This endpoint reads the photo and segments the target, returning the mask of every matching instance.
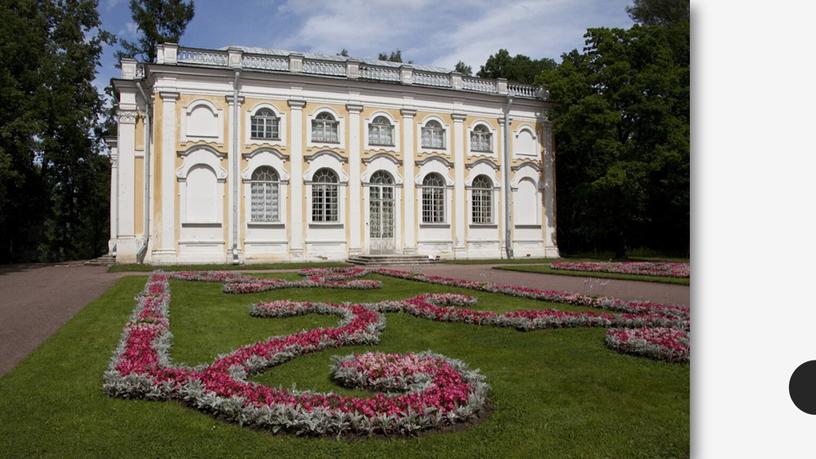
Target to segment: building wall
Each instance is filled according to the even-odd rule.
[[[233,152],[233,74],[186,75],[182,72],[165,75],[159,72],[148,87],[152,95],[151,154],[150,244],[145,263],[225,262],[232,260],[232,198],[238,203],[237,258],[246,262],[339,259],[372,250],[369,179],[378,170],[385,170],[394,178],[394,248],[396,253],[416,253],[443,258],[496,258],[504,256],[504,206],[503,167],[511,168],[511,228],[515,256],[555,256],[553,210],[545,204],[554,200],[545,179],[554,159],[546,140],[549,128],[540,101],[518,100],[511,108],[510,165],[503,164],[504,133],[503,114],[505,99],[475,95],[397,91],[378,83],[362,89],[311,77],[272,78],[268,75],[242,74],[238,104],[238,150]],[[273,166],[279,177],[279,222],[251,222],[251,176],[261,166]],[[331,224],[312,222],[312,175],[323,166],[334,170],[339,178],[339,221]],[[445,221],[439,225],[422,222],[422,180],[433,171],[445,179]],[[472,181],[479,175],[488,175],[492,184],[492,220],[484,224],[472,223]],[[259,140],[250,138],[250,117],[260,108],[271,108],[280,120],[280,140]],[[142,234],[144,158],[136,155],[132,169],[132,207],[135,235]],[[325,110],[339,121],[339,143],[330,145],[311,138],[311,120]],[[369,124],[379,115],[388,117],[394,128],[394,147],[369,145]],[[434,119],[446,129],[443,150],[422,147],[422,127]],[[473,151],[469,134],[476,125],[485,125],[492,134],[492,152]],[[134,129],[135,146],[144,155],[144,124],[120,125],[120,129]],[[238,177],[238,195],[232,192],[234,176]],[[524,209],[523,219],[513,215]],[[232,171],[236,154],[238,171]]]

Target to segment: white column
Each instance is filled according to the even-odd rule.
[[[414,117],[417,111],[413,109],[401,109],[402,116],[403,134],[402,144],[404,161],[404,183],[403,225],[405,230],[404,237],[404,252],[410,254],[416,253],[417,248],[416,237],[415,206],[416,202],[415,195],[415,185],[414,178],[415,172],[414,129]]]
[[[118,119],[118,137],[117,141],[119,157],[118,177],[118,215],[117,230],[118,234],[117,247],[117,261],[121,262],[132,263],[136,261],[136,254],[138,246],[135,236],[134,214],[135,204],[135,125],[137,114],[135,104],[131,109],[121,108],[117,111]]]
[[[465,256],[466,252],[465,227],[466,223],[466,210],[467,200],[465,186],[465,164],[464,141],[464,127],[463,122],[467,115],[455,113],[451,115],[454,121],[454,179],[455,231],[454,258],[461,258]]]
[[[496,258],[506,258],[506,252],[505,223],[505,212],[511,212],[511,209],[507,209],[505,205],[504,192],[512,193],[512,189],[504,190],[504,170],[506,166],[504,160],[504,136],[507,135],[504,128],[504,117],[497,118],[499,129],[499,135],[495,142],[497,153],[497,159],[499,163],[499,186],[500,188],[498,205],[499,211],[497,216],[499,247],[500,252]],[[512,226],[510,229],[512,236],[515,237]]]
[[[304,255],[304,248],[303,233],[306,222],[303,217],[303,171],[302,110],[306,103],[302,100],[289,100],[288,103],[291,109],[289,120],[290,130],[290,193],[291,199],[289,207],[290,211],[290,237],[289,246],[291,259],[302,259]]]
[[[542,224],[545,247],[545,256],[557,258],[559,255],[556,238],[556,193],[555,170],[555,154],[553,132],[551,123],[546,117],[546,111],[544,117],[538,121],[542,126],[543,141],[544,145],[543,160],[543,190],[544,208],[542,214]]]
[[[166,261],[171,262],[176,260],[176,240],[175,235],[176,223],[175,219],[176,177],[175,171],[176,147],[176,101],[180,95],[176,92],[161,91],[160,96],[162,101],[161,156],[160,172],[161,176],[161,222],[158,249],[154,251],[154,257],[158,262]]]
[[[237,121],[233,119],[234,109],[233,95],[228,95],[224,97],[228,104],[228,125],[226,143],[228,154],[228,175],[226,191],[227,195],[227,236],[225,246],[225,256],[227,260],[232,260],[232,250],[233,232],[236,228],[239,238],[238,249],[240,254],[240,235],[241,231],[244,226],[242,222],[235,224],[234,219],[233,204],[237,199],[240,204],[240,182],[239,171],[236,171],[236,163],[240,164],[241,145],[239,143],[237,151],[234,151],[235,144],[233,141],[233,134],[234,130],[233,123],[239,123],[238,130],[238,139],[240,139],[241,125],[241,106],[244,100],[243,96],[238,96],[238,108],[239,118]],[[235,185],[233,181],[238,182],[238,194],[235,193]],[[240,220],[240,209],[239,207],[238,217]],[[236,155],[238,155],[238,160],[236,160]]]
[[[119,167],[118,148],[116,144],[116,139],[107,140],[110,150],[111,175],[110,190],[110,219],[109,217],[110,224],[109,253],[113,255],[118,235],[118,209],[118,171]]]
[[[360,254],[361,250],[361,227],[360,222],[362,221],[361,202],[361,159],[360,116],[363,106],[358,104],[347,104],[346,107],[349,113],[349,136],[348,143],[349,165],[349,238],[349,256]]]

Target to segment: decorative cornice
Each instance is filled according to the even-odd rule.
[[[180,95],[179,92],[173,91],[160,91],[159,94],[163,101],[166,100],[174,100],[178,99]]]
[[[363,105],[359,104],[346,104],[346,109],[351,113],[359,113],[364,109]]]
[[[453,113],[452,112],[451,117],[454,121],[460,122],[463,122],[467,117],[467,115],[462,113]]]
[[[401,115],[404,117],[413,117],[416,115],[417,111],[416,109],[404,108],[400,110]]]
[[[402,165],[403,161],[394,157],[392,154],[388,153],[380,152],[382,153],[377,153],[369,157],[361,159],[364,164],[369,164],[376,160],[380,158],[384,158],[390,161],[396,165]]]
[[[207,150],[214,154],[220,158],[226,158],[227,154],[218,150],[215,146],[216,144],[200,143],[196,143],[189,146],[184,150],[178,150],[176,154],[180,157],[185,157],[197,150],[202,149]]]
[[[488,165],[495,170],[498,170],[499,166],[496,162],[490,159],[486,158],[482,158],[473,162],[466,164],[466,169],[471,169],[475,167],[480,164],[484,163]]]
[[[343,163],[347,163],[349,159],[334,151],[328,150],[322,150],[318,152],[310,155],[304,155],[304,160],[308,162],[312,162],[312,161],[320,156],[327,155],[331,156],[338,160],[339,162]]]
[[[286,161],[289,159],[289,155],[280,152],[276,149],[265,146],[262,146],[250,152],[245,153],[241,154],[244,159],[250,159],[259,154],[265,153],[269,153],[275,156],[284,161]]]
[[[305,100],[295,99],[289,99],[287,102],[289,106],[289,107],[302,109],[306,105],[306,101]]]
[[[438,155],[431,155],[415,162],[416,166],[421,166],[429,162],[436,160],[441,162],[449,168],[454,166],[454,163],[442,156]]]
[[[539,161],[526,160],[518,164],[511,166],[511,171],[516,171],[520,170],[525,167],[531,167],[537,171],[541,172],[541,167]]]

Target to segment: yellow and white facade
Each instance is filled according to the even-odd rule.
[[[336,260],[369,253],[417,254],[445,258],[558,257],[555,235],[554,156],[546,95],[540,88],[469,77],[439,68],[253,48],[231,47],[219,50],[190,49],[163,43],[154,63],[141,64],[123,58],[121,77],[113,80],[118,106],[118,135],[111,142],[111,250],[118,262],[199,263]]]

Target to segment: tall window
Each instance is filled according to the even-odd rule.
[[[394,127],[385,116],[377,116],[369,126],[369,145],[390,146],[394,146]]]
[[[486,126],[479,124],[471,132],[471,150],[481,152],[492,152],[492,134]]]
[[[422,188],[422,219],[423,223],[445,223],[445,182],[441,175],[434,173],[430,173],[424,178]]]
[[[256,169],[253,173],[251,179],[251,222],[275,222],[279,221],[279,177],[276,171],[272,167],[264,166]]]
[[[444,138],[445,136],[445,131],[439,121],[431,120],[422,127],[422,147],[427,148],[437,148],[441,149],[445,148]]]
[[[269,139],[276,140],[280,139],[279,126],[280,128],[280,120],[270,108],[262,108],[255,113],[251,118],[251,139]]]
[[[339,122],[335,119],[333,115],[327,112],[320,112],[312,122],[312,141],[316,142],[335,143],[339,143]]]
[[[312,222],[338,222],[338,177],[336,173],[330,169],[326,168],[322,168],[314,173],[312,187]]]
[[[492,223],[492,182],[486,175],[479,175],[473,180],[472,189],[472,221],[476,224],[485,224]]]

